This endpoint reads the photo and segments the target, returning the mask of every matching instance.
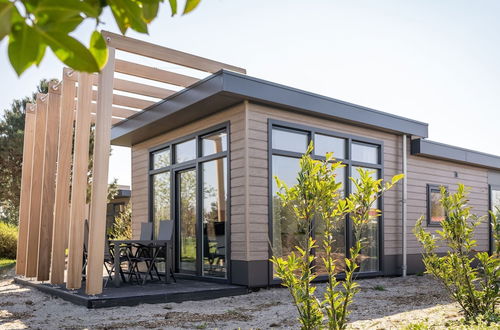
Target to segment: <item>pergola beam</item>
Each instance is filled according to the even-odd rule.
[[[33,163],[33,153],[35,126],[36,108],[34,104],[28,103],[26,106],[25,117],[24,140],[21,186],[20,193],[19,218],[19,228],[16,263],[16,275],[25,275],[26,267],[26,254],[28,233],[31,192],[31,179]]]
[[[30,210],[28,231],[26,257],[26,264],[25,277],[35,277],[37,274],[38,256],[39,234],[41,213],[43,174],[46,126],[47,120],[47,95],[39,93],[36,97],[36,108],[35,131],[34,138],[33,159],[34,163],[32,168],[31,183],[31,189]]]
[[[70,217],[68,263],[67,282],[66,287],[70,289],[77,289],[81,288],[82,268],[84,237],[84,224],[86,209],[87,183],[87,179],[89,152],[90,124],[91,119],[90,112],[92,96],[92,78],[90,74],[84,73],[78,73],[78,96],[76,118],[73,163],[71,203]]]
[[[50,280],[51,284],[60,284],[64,283],[65,258],[65,252],[67,245],[67,239],[69,226],[70,206],[69,200],[71,187],[70,188],[71,165],[72,143],[67,143],[73,139],[73,108],[75,89],[75,83],[69,79],[69,75],[78,75],[65,68],[63,74],[61,92],[61,101],[59,123],[58,150],[56,181],[55,206],[52,249],[51,268],[51,273]]]
[[[214,73],[222,69],[226,69],[241,73],[246,74],[246,70],[242,68],[234,66],[176,50],[139,40],[126,37],[106,31],[102,31],[103,36],[108,39],[108,45],[117,49],[171,63],[191,68],[210,73]]]
[[[95,128],[93,162],[93,174],[89,233],[86,293],[93,295],[102,293],[102,275],[103,269],[106,222],[106,212],[108,181],[109,158],[111,127],[113,95],[113,75],[115,63],[115,52],[113,48],[109,46],[109,55],[107,64],[99,75],[96,121]],[[119,266],[115,264],[115,272],[117,272]]]

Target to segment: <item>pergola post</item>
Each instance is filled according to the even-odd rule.
[[[90,117],[92,94],[92,75],[85,73],[78,73],[78,95],[76,116],[73,163],[71,205],[70,215],[68,263],[67,282],[67,288],[72,289],[77,289],[81,288],[83,251],[84,243],[84,226],[86,202],[88,162],[90,130],[91,116]]]
[[[109,55],[107,64],[99,75],[96,119],[94,141],[92,190],[90,220],[88,261],[87,272],[86,293],[92,295],[102,293],[103,283],[102,279],[103,269],[106,220],[106,211],[108,180],[111,126],[112,120],[113,88],[114,69],[115,59],[115,49],[110,47],[108,49]],[[118,265],[115,265],[115,272],[118,272]]]
[[[16,262],[16,275],[25,275],[26,267],[26,253],[28,232],[29,220],[29,214],[31,194],[31,179],[33,163],[33,153],[35,126],[36,108],[34,104],[28,103],[26,106],[23,151],[22,172],[20,198],[19,215],[19,229]]]
[[[26,264],[25,277],[34,277],[37,275],[39,235],[41,213],[42,193],[43,173],[45,146],[45,140],[47,117],[47,95],[39,93],[36,98],[36,115],[33,154],[33,164],[31,178],[31,195],[29,213],[29,222],[27,235]]]
[[[51,266],[50,282],[53,284],[60,284],[64,283],[65,258],[65,250],[67,246],[67,240],[69,224],[70,210],[70,183],[73,128],[74,104],[74,97],[76,90],[75,82],[69,79],[69,76],[75,74],[72,70],[65,68],[63,71],[63,75],[61,91],[61,100],[59,120],[58,152],[57,163],[55,202]]]
[[[39,237],[37,276],[37,280],[42,281],[49,280],[52,242],[52,235],[54,215],[55,183],[57,156],[58,133],[59,125],[60,97],[61,98],[60,87],[56,81],[50,81],[48,86],[47,111],[47,119],[45,139],[45,147],[43,172],[42,197]]]

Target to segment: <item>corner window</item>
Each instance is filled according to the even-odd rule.
[[[441,197],[441,186],[437,185],[432,185],[428,184],[427,187],[427,224],[433,226],[431,225],[438,226],[444,219],[445,221],[446,216],[444,208],[440,203]]]
[[[152,169],[158,169],[166,167],[170,165],[171,165],[170,150],[170,148],[165,148],[165,149],[157,151],[152,154],[152,158],[153,164]]]
[[[174,145],[175,151],[175,163],[179,163],[195,159],[196,157],[196,141],[197,140],[194,139],[184,142]]]

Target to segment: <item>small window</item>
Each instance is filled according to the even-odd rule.
[[[167,148],[154,152],[153,155],[153,169],[157,169],[165,167],[171,165],[170,150],[171,149]]]
[[[206,136],[202,137],[202,155],[205,156],[227,151],[227,135],[225,129],[224,131],[220,131],[210,134]]]
[[[195,159],[196,157],[196,143],[195,139],[193,139],[175,145],[175,163],[179,163]]]
[[[379,147],[375,145],[360,143],[353,142],[351,148],[352,156],[352,160],[355,161],[374,164],[378,164],[380,162],[379,155]]]
[[[277,149],[294,152],[301,153],[305,153],[308,145],[308,134],[304,132],[287,130],[274,128],[272,131],[272,148]]]
[[[427,185],[427,205],[428,203],[427,212],[427,221],[428,225],[439,225],[446,217],[445,211],[443,207],[440,202],[441,198],[441,186],[435,185]]]
[[[333,156],[336,158],[345,159],[345,152],[346,140],[341,138],[334,137],[320,134],[315,134],[315,142],[314,146],[316,155],[324,156],[328,152],[333,152]]]

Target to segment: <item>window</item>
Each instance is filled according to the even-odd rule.
[[[299,131],[294,131],[286,129],[276,128],[272,130],[272,148],[287,151],[293,152],[302,153],[306,152],[309,141],[309,137],[307,133]]]
[[[356,143],[352,143],[351,149],[352,155],[352,160],[365,163],[378,164],[379,162],[379,147],[373,145],[362,143],[354,142]]]
[[[446,217],[445,211],[443,207],[440,202],[441,198],[441,186],[428,184],[427,187],[427,224],[432,226],[433,225],[439,225],[441,221],[443,221]]]
[[[226,225],[229,220],[228,181],[228,148],[227,125],[220,126],[182,138],[181,142],[173,141],[157,147],[150,150],[150,219],[153,223],[154,229],[154,236],[157,237],[160,221],[167,220],[174,220],[176,228],[175,235],[176,271],[200,276],[226,278],[227,272],[227,240]]]
[[[333,157],[340,159],[345,159],[346,157],[345,146],[346,148],[346,140],[341,138],[334,137],[321,134],[315,134],[315,140],[314,144],[315,150],[315,154],[320,156],[324,156],[328,152],[333,152]]]
[[[196,140],[192,139],[175,145],[175,163],[179,163],[195,159],[196,157]]]
[[[337,180],[346,183],[348,176],[357,177],[356,167],[367,167],[374,171],[377,178],[382,176],[382,166],[381,162],[382,142],[311,128],[306,128],[301,125],[286,124],[279,122],[270,121],[272,136],[271,176],[272,180],[271,203],[272,223],[272,244],[274,256],[287,256],[293,251],[295,246],[307,239],[308,228],[299,228],[292,210],[283,207],[277,194],[278,190],[274,177],[276,176],[290,186],[296,184],[296,177],[299,170],[299,159],[306,150],[309,139],[315,141],[312,157],[316,159],[324,159],[326,152],[333,152],[334,157],[340,159],[346,166],[337,171]],[[371,224],[364,234],[370,244],[362,250],[363,259],[360,271],[365,272],[375,272],[380,270],[380,218]],[[349,248],[348,244],[352,239],[348,240],[347,237],[353,238],[352,227],[348,224],[348,218],[335,232],[335,245],[332,251],[338,255],[337,269],[345,269],[344,256]],[[323,224],[321,219],[316,219],[312,233],[315,239],[321,240],[323,233]],[[314,252],[320,259],[324,254],[322,244],[319,240]],[[316,270],[319,275],[327,273],[321,262],[316,265]],[[354,187],[349,184],[343,187],[342,194],[349,194]],[[352,149],[352,158],[348,154],[348,149]]]

